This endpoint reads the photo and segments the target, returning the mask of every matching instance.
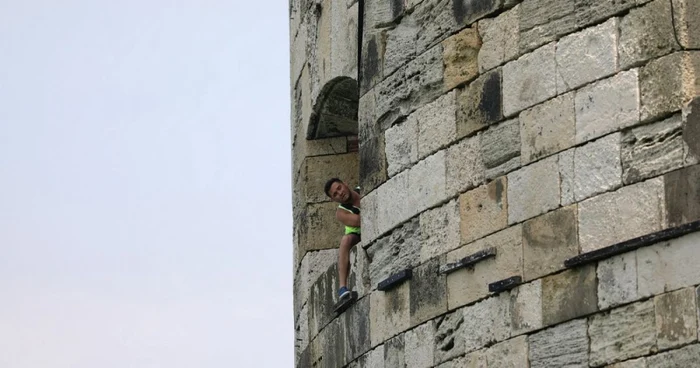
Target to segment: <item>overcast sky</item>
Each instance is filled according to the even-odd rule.
[[[291,194],[290,171],[288,0],[256,1],[222,0],[0,0],[0,368],[293,367]]]

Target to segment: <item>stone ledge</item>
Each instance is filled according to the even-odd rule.
[[[488,258],[495,257],[497,252],[495,247],[490,247],[492,248],[485,249],[472,254],[456,262],[450,263],[444,265],[439,268],[439,274],[449,274],[459,269],[468,267]]]
[[[700,221],[696,221],[687,224],[653,233],[632,239],[603,248],[586,253],[568,259],[563,263],[567,268],[571,268],[590,263],[596,262],[602,260],[647,246],[653,245],[663,241],[673,239],[700,230]]]
[[[386,279],[382,280],[377,286],[377,290],[381,291],[385,291],[390,289],[402,282],[406,280],[411,279],[412,275],[412,269],[406,269],[392,275]]]

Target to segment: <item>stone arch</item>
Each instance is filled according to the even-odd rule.
[[[349,77],[338,77],[331,80],[325,84],[320,93],[311,115],[307,132],[307,139],[311,140],[345,136],[356,136],[358,133],[358,112],[359,90],[357,81]]]

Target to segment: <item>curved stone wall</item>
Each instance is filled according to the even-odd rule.
[[[295,246],[294,305],[297,367],[700,367],[699,320],[700,286],[700,134],[700,2],[693,0],[451,0],[349,1],[291,0],[292,108]],[[359,294],[358,302],[338,316],[332,311],[337,289],[336,247],[342,232],[320,187],[332,175],[362,185],[362,243],[352,252],[350,286]],[[348,128],[345,136],[307,141],[313,107],[324,97],[324,86],[341,76],[359,82],[357,141]],[[409,269],[408,276],[385,288],[377,285]]]

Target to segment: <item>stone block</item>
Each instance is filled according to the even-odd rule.
[[[387,174],[391,177],[404,170],[410,167],[418,161],[418,120],[413,113],[405,122],[393,126],[385,131],[385,148],[387,164]]]
[[[501,120],[503,116],[502,107],[501,70],[498,69],[482,75],[467,86],[462,88],[457,91],[457,135],[459,138],[467,136]]]
[[[507,181],[504,176],[486,185],[477,188],[463,194],[459,198],[461,243],[466,244],[502,229],[506,227],[508,218],[507,193]]]
[[[562,324],[557,326],[534,334],[529,337],[530,355],[530,368],[587,368],[589,360],[588,348],[589,346],[589,339],[587,334],[588,326],[586,319],[579,319]]]
[[[612,77],[582,88],[576,92],[575,100],[576,120],[576,143],[581,143],[639,123],[639,104],[640,94],[638,84],[638,71],[635,69],[623,72]]]
[[[563,38],[557,44],[556,50],[557,80],[557,92],[560,94],[613,74],[617,71],[618,59],[617,45],[618,41],[618,18],[613,18],[600,25],[588,28]]]
[[[295,278],[294,291],[294,298],[295,307],[294,312],[296,317],[303,304],[305,304],[312,286],[323,273],[337,261],[338,249],[326,249],[328,250],[313,251],[307,252],[303,258]]]
[[[558,161],[556,156],[552,156],[515,171],[508,174],[508,223],[512,224],[520,222],[547,212],[558,207],[560,203],[560,187]]]
[[[637,291],[637,260],[636,253],[632,252],[610,258],[599,262],[597,271],[598,275],[598,305],[601,310],[625,304],[639,299],[639,295]]]
[[[551,43],[523,56],[516,60],[508,63],[503,68],[503,115],[507,117],[514,115],[520,111],[556,96],[556,71],[555,44]]]
[[[521,285],[511,291],[511,307],[512,329],[513,327],[512,335],[518,335],[527,333],[539,329],[543,327],[542,308],[542,280],[536,280],[530,283]]]
[[[409,181],[409,211],[406,218],[411,217],[447,199],[446,190],[446,152],[442,150],[426,158],[415,165],[408,171]]]
[[[419,27],[413,21],[412,17],[408,17],[403,19],[397,26],[386,29],[384,39],[385,45],[384,47],[383,64],[382,68],[384,75],[390,75],[400,67],[404,65],[409,61],[415,58],[416,54],[416,38],[418,37]]]
[[[370,298],[361,298],[341,315],[339,319],[345,334],[344,341],[346,342],[345,347],[345,355],[348,361],[352,361],[365,353],[369,350],[370,346]]]
[[[520,113],[521,134],[522,138],[521,146],[523,165],[566,149],[574,145],[576,130],[576,125],[574,105],[574,93],[569,93],[550,100]]]
[[[574,162],[574,196],[576,201],[580,201],[598,194],[619,188],[622,184],[621,176],[622,172],[620,155],[621,135],[618,133],[614,133],[575,149]]]
[[[598,366],[618,362],[646,355],[655,350],[656,337],[654,304],[652,300],[648,300],[612,310],[608,313],[601,314],[592,316],[589,321],[590,351],[590,366]]]
[[[585,0],[574,0],[576,16],[576,23],[578,27],[583,27],[597,23],[613,16],[624,12],[629,9],[649,1],[650,0],[625,0],[607,1]]]
[[[436,323],[435,344],[434,352],[435,364],[438,364],[454,358],[465,353],[465,320],[464,311],[460,309],[444,316],[438,319]]]
[[[630,360],[627,361],[606,366],[606,368],[647,368],[646,359],[647,358],[640,358],[636,359]]]
[[[450,90],[475,78],[479,75],[478,57],[481,46],[481,40],[478,32],[476,28],[465,28],[464,30],[442,41],[444,63],[445,67],[444,72],[444,86],[446,90]]]
[[[438,259],[433,259],[413,270],[413,276],[410,283],[410,314],[411,326],[418,325],[446,312],[447,310],[447,300],[446,279],[445,275],[438,274],[438,270],[440,263]]]
[[[700,96],[693,99],[688,105],[684,107],[682,114],[683,118],[683,139],[687,145],[687,150],[685,154],[686,158],[686,165],[692,165],[700,162]]]
[[[484,249],[496,247],[497,256],[475,264],[473,267],[460,269],[447,275],[448,309],[453,309],[485,297],[489,295],[488,284],[497,281],[513,276],[518,276],[522,274],[522,230],[520,226],[514,226],[455,250],[447,254],[446,263],[451,263]]]
[[[295,362],[298,362],[303,352],[309,344],[310,338],[309,333],[308,306],[305,304],[295,321]]]
[[[671,5],[671,1],[665,0],[654,0],[644,6],[630,10],[629,14],[622,18],[620,22],[620,44],[619,49],[620,67],[624,69],[641,64],[647,61],[669,53],[679,48],[675,38]]]
[[[459,25],[468,25],[481,18],[500,10],[503,4],[503,0],[453,0],[452,5],[454,15]]]
[[[449,92],[431,103],[421,108],[414,113],[418,122],[418,157],[421,159],[452,143],[456,138],[456,109],[455,92]]]
[[[700,48],[700,3],[693,0],[673,0],[673,9],[675,30],[679,41],[682,47],[688,49],[692,48],[696,49]]]
[[[577,219],[577,206],[572,206],[562,208],[527,221],[523,225],[523,258],[524,280],[533,280],[560,270],[564,269],[564,261],[579,254]]]
[[[664,350],[678,347],[698,340],[698,328],[696,298],[696,294],[695,287],[692,287],[656,296],[654,300],[656,315],[657,345],[660,350]]]
[[[602,194],[579,203],[578,207],[579,213],[579,244],[583,253],[598,249],[640,236],[661,230],[664,226],[664,203],[663,199],[664,187],[663,178],[656,178],[650,180],[621,188],[614,192]]]
[[[660,294],[666,291],[673,290],[700,284],[700,268],[696,266],[700,260],[700,253],[697,246],[700,242],[700,233],[693,233],[670,241],[649,247],[638,249],[637,254],[638,278],[638,290],[641,298]]]
[[[447,149],[446,158],[446,195],[452,196],[478,186],[484,181],[485,173],[485,168],[481,154],[480,140],[478,136],[464,139]]]
[[[409,283],[403,283],[396,287],[387,291],[375,291],[370,296],[370,332],[371,346],[375,346],[404,331],[410,327],[410,306]]]
[[[481,34],[483,45],[479,50],[478,59],[479,71],[484,72],[490,70],[508,61],[515,59],[519,54],[519,13],[520,7],[518,6],[501,14],[494,18],[481,20],[478,24],[479,33]]]
[[[567,206],[575,202],[574,195],[574,163],[575,149],[570,149],[563,152],[558,155],[558,162],[560,179],[561,201],[561,206]]]
[[[320,139],[312,140],[308,140],[306,143],[306,157],[312,156],[333,155],[347,153],[347,137],[337,137],[333,138]]]
[[[345,346],[346,346],[344,326],[339,319],[335,319],[326,326],[317,339],[322,353],[322,359],[323,367],[336,368],[342,367],[347,363],[347,358],[345,355]]]
[[[466,352],[468,353],[507,339],[511,336],[511,320],[509,304],[510,296],[506,293],[502,293],[498,295],[482,301],[471,306],[463,308],[464,318],[464,337]]]
[[[680,349],[652,356],[647,358],[647,368],[666,368],[689,367],[695,367],[700,359],[700,344],[694,344]]]
[[[437,368],[487,368],[487,362],[485,353],[485,349],[481,351],[477,351],[467,354],[465,356],[443,363],[435,367]]]
[[[451,34],[457,32],[461,27],[457,23],[457,21],[452,12],[451,0],[425,0],[416,6],[414,12],[410,15],[420,27],[416,41],[416,48],[418,53],[428,49],[439,43]]]
[[[382,126],[390,126],[397,121],[443,94],[443,64],[442,47],[438,45],[418,56],[407,64],[385,79],[376,86],[377,115]]]
[[[434,358],[434,343],[436,330],[434,321],[430,321],[404,333],[405,348],[406,368],[429,368],[433,366]]]
[[[371,261],[369,267],[370,280],[372,287],[376,287],[378,283],[396,272],[418,265],[420,259],[421,237],[420,225],[417,218],[406,223],[392,232],[391,234],[377,240],[367,251]]]
[[[404,171],[396,175],[374,191],[365,196],[362,201],[362,236],[364,245],[369,245],[378,238],[397,225],[409,219],[410,204],[408,196],[410,193],[408,171]]]
[[[642,68],[640,72],[641,108],[641,120],[646,121],[680,110],[697,95],[700,94],[700,60],[700,52],[677,52],[652,61]]]
[[[700,220],[700,166],[696,165],[687,168],[671,172],[665,175],[665,192],[666,216],[669,227],[675,227],[687,223]]]
[[[354,363],[349,366],[352,368],[385,368],[384,345],[381,345],[362,356]],[[311,365],[305,366],[298,366],[301,367],[311,367]]]
[[[503,368],[528,367],[528,336],[520,336],[503,342],[498,343],[486,350],[486,354],[487,366],[490,368]]]
[[[311,340],[314,337],[334,318],[333,307],[336,300],[338,286],[337,277],[337,267],[335,264],[323,273],[313,285],[310,294],[308,302],[309,316],[309,334]]]
[[[359,83],[360,95],[363,95],[376,86],[383,78],[384,74],[382,68],[383,64],[381,56],[384,54],[384,44],[382,40],[385,36],[384,31],[365,31],[363,36],[362,55],[359,67],[361,71],[361,78]]]
[[[446,253],[459,247],[460,243],[460,217],[459,206],[457,200],[453,200],[440,207],[426,211],[421,213],[419,218],[422,238],[422,244],[420,252],[420,262],[422,263],[430,259]]]
[[[330,78],[334,78],[340,76],[350,76],[354,78],[358,75],[358,32],[359,4],[355,4],[351,6],[346,6],[346,4],[332,4],[331,29],[331,43],[330,47],[331,63]]]
[[[367,194],[386,181],[388,177],[387,172],[385,152],[385,143],[383,135],[365,140],[360,140],[359,149],[359,179],[360,185]]]
[[[670,118],[657,123],[636,128],[624,132],[622,136],[622,153],[623,177],[624,183],[631,183],[639,181],[683,167],[687,148],[682,135],[682,125],[681,116],[677,114]]]
[[[351,185],[359,182],[359,168],[358,155],[354,153],[323,156],[315,157],[308,157],[306,160],[306,199],[307,203],[315,203],[328,201],[328,198],[324,191],[324,186],[327,180],[334,177],[339,177],[345,182]]]
[[[520,158],[521,143],[520,134],[520,124],[518,119],[513,119],[491,127],[481,134],[481,152],[486,169],[494,169],[503,165],[507,165],[509,161]],[[518,166],[521,161],[517,160]]]
[[[575,14],[574,1],[570,0],[563,1],[559,0],[528,0],[521,3],[520,28],[520,52],[526,52],[556,39],[560,36],[571,32],[576,29],[576,19]]]
[[[402,368],[406,367],[405,346],[405,342],[404,335],[402,334],[385,342],[384,347],[384,367],[389,368]]]
[[[335,213],[338,205],[330,201],[324,203],[310,204],[305,207],[306,212],[304,217],[300,217],[299,223],[303,227],[300,239],[300,244],[308,251],[312,250],[331,249],[338,247],[340,239],[344,233],[344,227],[335,218]]]
[[[544,326],[556,324],[587,315],[597,311],[597,284],[595,267],[591,266],[585,266],[579,268],[573,269],[554,275],[542,279],[542,306],[543,322]]]

